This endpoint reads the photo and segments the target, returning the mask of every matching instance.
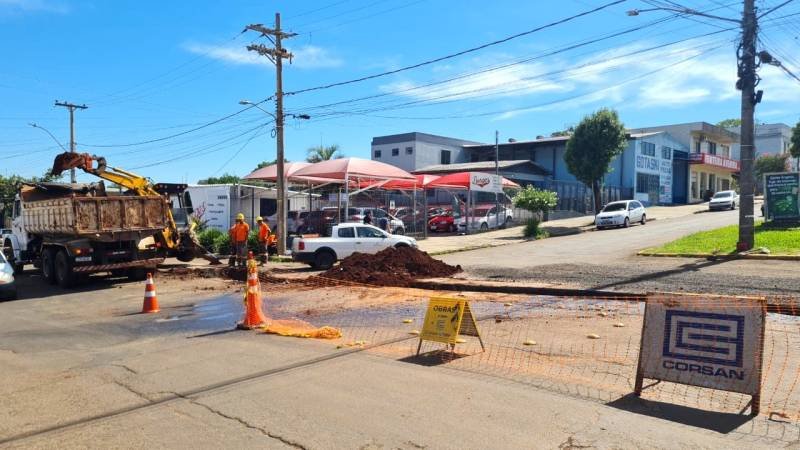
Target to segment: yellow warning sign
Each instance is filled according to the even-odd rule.
[[[477,324],[467,301],[463,299],[438,297],[432,297],[429,302],[420,336],[420,347],[423,340],[439,342],[452,345],[456,344],[459,334],[478,337],[483,348],[482,341],[478,332]]]

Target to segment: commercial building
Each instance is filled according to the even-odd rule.
[[[451,164],[470,162],[464,146],[479,143],[470,141],[416,132],[377,137],[372,138],[371,159],[393,165],[410,172],[426,166]]]
[[[766,155],[778,155],[789,154],[789,149],[791,145],[792,127],[782,123],[775,123],[771,124],[760,124],[755,126],[755,150],[757,156]],[[739,159],[740,153],[740,147],[738,141],[733,147],[732,151],[735,159]],[[790,156],[788,160],[792,169],[797,169],[797,159]],[[740,127],[734,127],[727,130],[737,133],[739,133]]]
[[[714,192],[733,188],[735,179],[740,169],[739,157],[733,153],[733,146],[739,142],[739,135],[733,131],[704,122],[694,122],[690,123],[633,129],[630,133],[666,132],[676,141],[689,150],[688,194],[687,203],[707,201]]]

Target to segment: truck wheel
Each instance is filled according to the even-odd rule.
[[[182,262],[191,262],[194,258],[195,260],[195,254],[194,250],[181,250],[176,253],[176,259],[177,259]]]
[[[144,281],[147,277],[148,270],[144,268],[139,267],[137,268],[132,268],[128,269],[126,275],[129,281]]]
[[[41,268],[44,279],[50,284],[56,284],[55,268],[54,263],[55,251],[52,249],[44,249],[42,256],[42,266]]]
[[[73,268],[68,256],[64,250],[59,250],[56,254],[54,263],[55,271],[54,269],[56,281],[61,288],[68,288],[72,286],[74,282]]]
[[[2,249],[2,250],[12,268],[15,275],[18,275],[22,273],[24,268],[24,264],[17,263],[15,258],[13,248],[10,241],[7,239]]]
[[[336,261],[336,257],[332,252],[328,251],[322,251],[318,252],[315,258],[315,264],[318,269],[326,270],[331,268]]]

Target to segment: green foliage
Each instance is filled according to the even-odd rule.
[[[0,203],[3,203],[4,207],[0,211],[0,216],[5,215],[10,216],[12,211],[13,201],[19,187],[23,183],[48,182],[58,181],[63,176],[54,176],[49,170],[41,177],[32,177],[28,178],[17,175],[4,176],[0,174]]]
[[[213,242],[210,248],[213,253],[222,254],[230,254],[231,250],[231,246],[230,237],[228,233],[221,233],[213,238]],[[209,249],[208,247],[205,248]]]
[[[214,251],[215,240],[217,240],[221,236],[226,234],[221,231],[214,228],[208,228],[196,234],[198,239],[198,240],[203,247],[210,251]]]
[[[529,185],[518,192],[512,199],[514,206],[520,208],[536,213],[543,213],[556,207],[558,202],[558,196],[556,192],[538,189]]]
[[[552,137],[557,137],[570,136],[574,133],[575,129],[572,125],[566,129],[561,131],[552,132],[550,135]]]
[[[599,212],[600,204],[600,190],[604,176],[610,171],[610,163],[623,152],[627,145],[627,137],[625,128],[614,110],[603,108],[589,116],[585,117],[578,125],[567,143],[565,155],[565,161],[569,170],[578,180],[591,187],[595,198],[595,207]]]
[[[696,233],[669,243],[663,246],[646,250],[645,254],[727,254],[735,252],[738,239],[738,224],[712,230]],[[755,247],[765,247],[774,255],[800,255],[800,227],[776,228],[763,223],[758,223],[755,228]]]
[[[335,144],[328,146],[318,146],[312,147],[307,150],[307,155],[306,162],[315,163],[328,160],[341,158],[343,157],[337,144]]]
[[[800,170],[800,122],[799,120],[793,129],[789,151],[792,157],[798,159],[797,169]]]
[[[725,119],[717,123],[716,125],[723,128],[728,128],[737,127],[741,126],[741,119],[737,118],[728,118],[730,119]]]
[[[253,252],[255,256],[259,253],[258,246],[258,239],[257,232],[253,231],[249,234],[248,238],[247,243],[248,250]]]
[[[782,155],[762,155],[757,158],[755,162],[755,171],[757,180],[761,180],[763,175],[766,173],[775,172],[783,172],[787,170],[787,163],[788,157],[787,153]]]
[[[548,233],[546,231],[539,228],[540,224],[540,220],[537,218],[531,218],[526,221],[526,223],[523,231],[523,235],[527,238],[542,239],[548,237]]]
[[[274,159],[270,161],[264,161],[258,164],[254,170],[257,170],[266,167],[276,164],[277,164],[277,159]],[[290,162],[289,160],[284,158],[284,162],[286,163]]]
[[[206,179],[199,180],[198,184],[204,185],[223,184],[230,184],[239,183],[241,180],[241,178],[235,175],[230,174],[226,172],[219,177],[210,177]]]

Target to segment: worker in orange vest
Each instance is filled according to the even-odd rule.
[[[245,220],[243,213],[237,214],[235,224],[230,228],[229,232],[231,244],[231,247],[235,256],[235,263],[243,268],[246,264],[247,258],[247,241],[250,229]]]
[[[261,216],[256,218],[258,229],[258,242],[259,246],[258,250],[260,259],[262,264],[267,262],[268,257],[268,249],[269,243],[272,233],[269,225],[265,222]]]

